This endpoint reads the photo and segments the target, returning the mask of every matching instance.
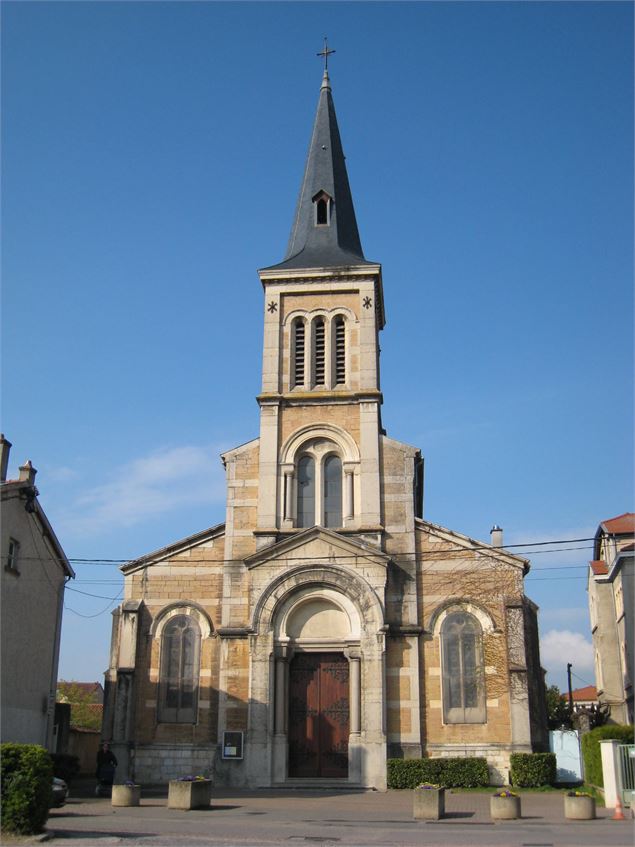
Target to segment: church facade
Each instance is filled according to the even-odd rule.
[[[366,260],[362,252],[328,76],[325,70],[306,165],[285,260],[259,272],[264,292],[264,335],[259,437],[222,455],[228,488],[225,522],[124,565],[125,599],[114,613],[110,665],[107,672],[104,729],[123,765],[119,777],[157,783],[191,773],[211,773],[218,785],[255,786],[327,784],[385,788],[387,757],[486,756],[494,785],[507,780],[510,753],[545,749],[544,708],[535,606],[523,594],[529,562],[502,549],[502,534],[496,529],[489,545],[423,520],[423,461],[419,449],[390,438],[382,427],[378,336],[385,322],[381,265]]]

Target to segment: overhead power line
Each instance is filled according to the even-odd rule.
[[[435,557],[442,553],[465,554],[472,552],[486,551],[491,553],[499,551],[504,552],[513,549],[541,547],[575,543],[577,544],[595,540],[592,538],[569,539],[544,541],[536,541],[498,547],[490,545],[475,545],[464,548],[459,547],[439,548],[408,553],[387,554],[397,561],[407,561],[419,557]],[[68,561],[74,564],[81,564],[103,566],[123,565],[137,561],[138,557],[125,559],[87,558],[69,558]],[[579,546],[544,550],[526,550],[520,557],[552,553],[573,552],[592,548],[588,546]],[[216,564],[224,564],[241,563],[244,559],[198,559],[190,557],[188,561],[193,563],[202,562],[208,562]],[[328,556],[329,561],[341,559],[350,560],[357,557],[363,557],[367,554],[332,555]],[[277,561],[314,561],[316,557],[303,557],[291,556],[289,557],[279,557]],[[21,556],[21,560],[26,561],[34,557]],[[379,554],[385,552],[378,549]]]

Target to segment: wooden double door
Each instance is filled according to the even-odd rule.
[[[290,777],[315,778],[346,778],[348,774],[349,704],[349,663],[342,653],[297,653],[292,659],[289,669],[289,716],[288,729],[289,763],[288,773]]]

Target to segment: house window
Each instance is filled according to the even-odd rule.
[[[20,544],[16,539],[10,538],[9,540],[6,566],[6,570],[11,571],[15,573],[19,572],[18,564],[19,556]]]
[[[293,322],[292,345],[293,377],[293,384],[296,386],[304,386],[305,352],[305,325],[303,319],[299,318]]]
[[[445,723],[482,723],[486,721],[484,675],[482,641],[480,624],[473,615],[463,612],[456,612],[448,615],[443,622],[441,632],[443,716]]]
[[[323,386],[325,383],[325,322],[323,318],[317,318],[313,323],[313,383],[317,386]]]
[[[307,527],[314,526],[316,522],[315,517],[315,461],[313,457],[309,456],[302,456],[298,462],[297,479],[297,527]]]
[[[188,615],[179,615],[172,618],[166,625],[163,631],[161,645],[160,693],[159,708],[159,721],[169,723],[196,723],[197,717],[201,633],[197,622]]]
[[[343,317],[337,317],[334,322],[335,370],[335,385],[343,385],[346,381],[345,331],[345,322]]]

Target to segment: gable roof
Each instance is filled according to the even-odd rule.
[[[595,685],[587,685],[587,686],[572,690],[572,697],[574,702],[585,702],[597,700],[597,690]],[[565,692],[561,694],[561,699],[567,700],[569,695]]]
[[[223,523],[209,528],[180,540],[169,545],[130,561],[120,566],[120,570],[126,575],[133,572],[138,569],[154,564],[159,561],[165,559],[210,540],[223,536],[225,531],[225,524]]]
[[[605,520],[601,522],[598,531],[602,530],[608,534],[619,535],[625,534],[635,535],[635,513],[629,513],[627,512],[613,518]]]
[[[0,494],[3,499],[7,499],[13,494],[25,494],[31,500],[33,507],[29,512],[39,521],[43,534],[47,536],[54,550],[54,560],[58,562],[66,575],[71,578],[75,578],[75,573],[38,499],[39,492],[36,486],[30,480],[6,480],[0,484]]]
[[[415,518],[415,527],[425,530],[445,540],[450,544],[454,544],[465,549],[466,552],[472,551],[496,555],[510,564],[523,569],[523,575],[527,574],[530,568],[529,560],[517,554],[511,553],[503,547],[496,547],[486,542],[479,541],[454,531],[420,518]]]
[[[604,560],[595,560],[590,562],[591,569],[594,576],[600,576],[608,574],[608,566]]]

